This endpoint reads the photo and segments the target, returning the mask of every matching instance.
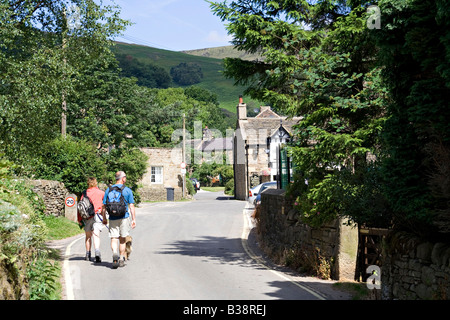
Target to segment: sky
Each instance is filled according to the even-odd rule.
[[[230,45],[231,37],[227,33],[224,22],[218,17],[213,14],[210,8],[210,4],[204,0],[115,0],[115,3],[121,7],[121,18],[128,20],[135,24],[130,26],[123,32],[123,36],[115,39],[116,41],[139,44],[174,51],[178,51],[200,49]],[[111,0],[103,0],[104,5],[110,4]]]

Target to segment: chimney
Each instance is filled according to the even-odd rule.
[[[246,120],[247,118],[247,106],[243,101],[243,99],[242,94],[239,98],[239,104],[237,107],[237,114],[238,120]]]

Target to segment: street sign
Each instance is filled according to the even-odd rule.
[[[180,168],[182,169],[186,169],[186,164],[187,163],[183,162],[180,164]]]
[[[69,197],[65,199],[65,205],[69,207],[73,207],[75,205],[76,201],[74,197]]]
[[[181,174],[184,174],[182,175],[186,174],[186,169],[185,168],[183,169],[182,167],[181,172]]]

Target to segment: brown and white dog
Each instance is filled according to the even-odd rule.
[[[132,251],[132,238],[129,234],[126,238],[126,257],[125,255],[126,260],[129,260],[130,255]]]

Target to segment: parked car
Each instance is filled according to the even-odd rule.
[[[193,185],[195,190],[197,191],[200,190],[200,182],[195,178],[190,178],[190,182],[191,181]]]
[[[255,201],[257,197],[260,192],[260,190],[264,185],[274,187],[272,188],[276,188],[277,187],[277,183],[276,181],[272,181],[270,182],[266,182],[258,185],[249,190],[249,193],[248,200],[250,203],[255,205]]]
[[[261,202],[261,194],[268,189],[273,189],[277,188],[277,185],[275,181],[275,185],[271,184],[267,184],[267,183],[262,185],[258,194],[255,200],[255,206],[259,205]]]

